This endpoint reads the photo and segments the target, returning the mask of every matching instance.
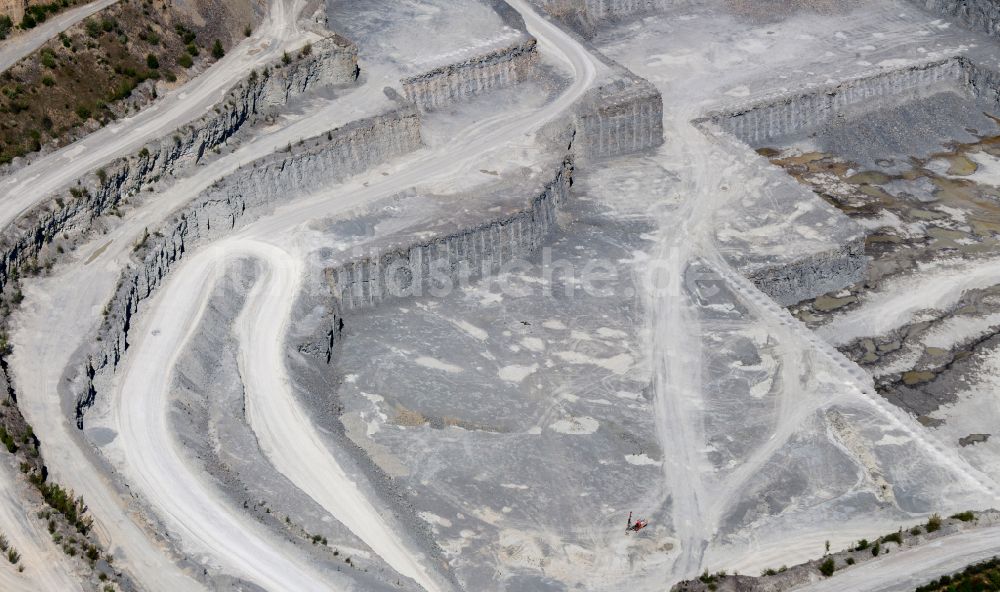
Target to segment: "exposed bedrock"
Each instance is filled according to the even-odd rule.
[[[607,23],[628,18],[633,16],[655,12],[679,3],[679,0],[543,0],[545,10],[551,15],[561,20],[585,36],[592,36],[600,26]]]
[[[147,239],[139,254],[140,259],[124,271],[115,295],[106,309],[107,314],[91,356],[91,367],[87,369],[92,382],[96,374],[114,370],[128,346],[128,333],[139,304],[157,288],[171,268],[189,250],[209,240],[221,237],[266,211],[277,202],[312,191],[358,173],[385,160],[413,150],[420,145],[419,116],[413,108],[409,107],[357,121],[317,137],[308,139],[288,153],[278,153],[243,166],[200,194]],[[92,385],[77,404],[77,422],[82,426],[82,412],[92,403],[95,392]]]
[[[868,262],[865,253],[865,237],[861,236],[843,245],[839,248],[808,255],[785,265],[763,268],[747,274],[747,278],[759,289],[781,305],[788,306],[819,295],[841,289],[864,279]]]
[[[183,126],[170,135],[148,144],[135,154],[118,158],[60,191],[25,214],[0,234],[0,290],[5,286],[12,271],[39,255],[41,248],[55,236],[70,227],[83,231],[95,217],[113,209],[123,200],[138,193],[143,187],[198,162],[205,152],[221,145],[238,132],[273,113],[275,109],[306,93],[325,86],[347,84],[355,81],[358,73],[356,45],[335,34],[313,44],[311,52],[284,65],[279,61],[259,74],[256,70],[231,89],[215,108],[199,119]]]
[[[583,159],[592,160],[637,152],[663,144],[663,108],[661,95],[654,85],[619,66],[621,77],[614,81],[590,90],[581,101],[576,114],[576,136],[574,140],[574,150]]]
[[[721,112],[710,113],[707,118],[752,147],[759,147],[774,139],[803,132],[834,118],[874,110],[939,92],[946,87],[961,88],[966,86],[968,63],[964,60],[952,58],[852,78],[835,86],[782,94],[746,105],[729,108]]]
[[[505,88],[524,81],[530,74],[538,59],[535,38],[528,38],[504,47],[454,63],[439,66],[422,73],[401,80],[405,97],[424,109],[434,109],[453,102],[469,99],[495,89]]]
[[[533,193],[525,194],[529,198],[522,207],[510,209],[499,216],[476,225],[446,232],[442,231],[420,241],[389,248],[372,256],[357,258],[325,270],[337,306],[342,313],[376,306],[387,299],[433,294],[444,286],[451,286],[456,282],[498,273],[513,261],[531,254],[544,243],[556,221],[557,206],[565,199],[572,184],[573,162],[567,158],[559,166],[552,177]]]
[[[861,114],[928,97],[943,90],[966,92],[985,102],[1000,103],[1000,73],[963,58],[950,58],[859,76],[832,86],[787,93],[711,113],[694,123],[718,129],[753,147],[767,147],[791,137],[803,135],[833,120],[856,117]],[[738,268],[762,290],[783,305],[788,305],[848,286],[862,280],[868,266],[864,251],[864,232],[843,214],[828,207],[811,191],[803,191],[796,182],[782,174],[783,180],[773,182],[768,194],[779,203],[788,203],[792,209],[805,210],[823,218],[819,222],[829,229],[832,246],[815,249],[784,248],[782,257],[792,254],[788,261],[773,259],[774,245],[742,244],[738,235],[751,228],[733,229],[730,248]],[[772,254],[765,258],[753,257],[754,248]],[[817,200],[816,206],[795,205],[808,200]],[[765,178],[772,173],[761,171],[760,175]]]
[[[984,32],[994,37],[1000,37],[1000,5],[994,0],[911,0],[914,2],[932,12],[945,16],[971,29]]]

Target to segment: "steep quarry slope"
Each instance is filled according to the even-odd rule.
[[[664,143],[656,159],[673,177],[643,157],[622,159],[632,169],[662,176],[661,190],[683,204],[661,213],[662,261],[655,284],[670,288],[649,304],[658,421],[663,422],[660,445],[683,459],[663,475],[672,492],[679,550],[674,575],[695,574],[706,568],[764,569],[826,539],[842,545],[879,525],[891,531],[902,517],[996,503],[995,476],[975,468],[932,433],[876,395],[869,376],[779,308],[760,289],[786,303],[857,281],[863,269],[863,231],[755,154],[751,146],[733,137],[774,126],[811,126],[845,108],[820,108],[855,94],[849,102],[871,103],[896,92],[885,70],[902,70],[897,88],[934,91],[935,72],[905,66],[943,61],[985,42],[901,1],[883,5],[831,7],[820,19],[808,12],[780,12],[764,26],[723,4],[682,6],[596,35],[595,46],[659,88],[665,106]],[[745,127],[695,129],[691,122],[713,111],[748,115]],[[788,266],[811,251],[825,262],[804,274]],[[874,86],[847,92],[834,87],[859,76]],[[759,374],[734,382],[723,368],[753,369]],[[771,279],[756,274],[753,266],[777,263]],[[621,211],[634,211],[638,200],[621,196]],[[806,458],[823,458],[824,471],[818,473]],[[605,201],[612,201],[616,188],[601,184]],[[707,54],[700,51],[705,39],[717,40]],[[801,501],[803,496],[821,495],[816,505]],[[708,268],[689,265],[700,259]],[[753,278],[755,287],[736,273]],[[758,114],[765,125],[751,123]]]
[[[166,137],[185,124],[197,119],[221,100],[232,86],[244,78],[249,71],[279,59],[286,48],[294,51],[310,40],[319,40],[318,35],[300,30],[295,25],[294,19],[300,6],[298,2],[282,0],[274,3],[266,19],[253,35],[196,79],[160,98],[155,106],[89,135],[87,139],[40,158],[6,177],[4,183],[4,206],[0,219],[5,227],[36,205],[50,199],[55,191],[98,169],[116,156],[136,152],[148,141]]]
[[[523,18],[505,2],[482,2],[478,0],[464,0],[460,2],[428,2],[404,5],[376,0],[349,2],[328,0],[328,20],[339,23],[342,30],[358,41],[364,53],[363,58],[371,71],[391,86],[400,88],[404,96],[424,109],[436,109],[486,93],[523,82],[532,76],[538,59],[534,40],[525,30]],[[385,13],[397,16],[386,23]]]
[[[584,2],[607,26],[590,46],[531,9],[528,2],[329,2],[325,15],[356,43],[299,31],[293,4],[276,3],[262,28],[277,39],[241,45],[185,88],[202,103],[196,114],[164,102],[159,117],[139,115],[119,129],[143,134],[94,151],[77,146],[82,164],[56,174],[57,154],[41,159],[14,182],[41,186],[26,198],[12,193],[2,278],[11,296],[22,300],[7,362],[21,409],[42,441],[51,476],[85,496],[98,538],[142,587],[156,590],[521,589],[655,590],[708,568],[753,570],[813,555],[826,539],[839,546],[906,520],[998,502],[996,478],[881,397],[866,373],[781,306],[858,282],[865,270],[865,230],[753,151],[874,107],[962,90],[993,101],[996,75],[971,66],[990,57],[981,40],[903,2],[785,12],[765,23],[733,3]],[[652,522],[642,533],[623,537],[621,522],[631,509]],[[242,80],[219,101],[220,80]],[[984,551],[979,537],[964,549]]]
[[[162,149],[152,144],[135,157],[121,161],[120,173],[95,175],[77,198],[57,198],[59,216],[43,211],[44,223],[53,229],[62,228],[60,246],[49,245],[52,255],[72,247],[76,240],[65,233],[82,233],[95,224],[107,228],[91,209],[111,206],[124,198],[125,194],[156,180],[163,171],[183,172],[206,149],[217,145],[248,123],[256,122],[278,106],[314,85],[323,86],[353,79],[355,66],[348,53],[343,69],[307,66],[326,63],[321,44],[312,58],[295,60],[282,72],[251,76],[252,83],[244,82],[233,96],[226,99],[219,110],[190,127],[180,129],[176,138],[163,139]],[[134,570],[142,581],[158,582],[168,590],[189,589],[196,583],[172,568],[169,559],[151,545],[129,520],[120,517],[121,507],[115,500],[117,495],[96,472],[78,470],[91,462],[75,440],[64,421],[59,396],[75,397],[75,393],[59,393],[61,369],[50,367],[54,375],[46,377],[30,371],[19,372],[18,388],[23,392],[19,404],[27,414],[29,404],[49,406],[32,417],[37,432],[47,438],[45,451],[50,477],[73,475],[75,482],[70,485],[91,500],[90,509],[98,519],[96,530],[102,543],[129,549],[130,560],[123,562],[125,569]],[[301,125],[291,124],[277,133],[269,134],[259,146],[232,157],[232,169],[239,165],[239,157],[271,152],[308,133],[310,121],[304,120]],[[98,273],[84,273],[86,280],[74,284],[88,286],[89,294],[73,289],[64,301],[88,302],[88,296],[113,293],[116,270],[105,282]],[[190,187],[212,183],[211,172],[203,169],[198,180],[186,189],[181,185],[175,194],[162,193],[154,203],[164,215],[190,196]],[[53,339],[68,346],[67,358],[78,345],[69,345],[65,339],[75,322],[88,326],[87,315],[71,315],[60,333],[47,332]],[[140,217],[136,222],[140,226],[123,233],[124,227],[113,228],[127,253],[143,231]],[[94,264],[101,254],[121,256],[120,249],[108,249],[109,243],[102,241],[103,247],[83,258]],[[21,248],[8,252],[8,272],[25,261],[15,253],[27,254]],[[329,49],[335,64],[343,44],[333,43]],[[85,309],[97,311],[108,296],[98,297],[94,305],[84,304]],[[338,119],[328,110],[320,110],[316,115],[328,121]],[[36,359],[55,360],[54,353],[50,348]],[[21,234],[15,229],[8,229],[7,236],[16,241]],[[290,76],[300,65],[304,67],[300,79]],[[33,250],[45,244],[29,238]],[[351,102],[346,102],[343,116],[351,113]],[[46,331],[34,331],[33,335],[41,339]],[[146,573],[146,569],[155,570],[156,577]],[[99,265],[115,260],[112,256]]]
[[[285,219],[278,218],[271,221],[278,229],[297,224],[300,220],[307,219],[344,208],[376,196],[383,196],[388,192],[396,192],[419,180],[427,178],[429,174],[438,174],[446,176],[467,175],[470,168],[477,165],[484,166],[474,160],[495,150],[502,150],[504,142],[514,138],[520,138],[526,129],[530,131],[558,116],[577,99],[593,78],[593,66],[588,64],[589,70],[582,65],[586,63],[581,53],[563,56],[567,62],[575,65],[580,64],[580,74],[568,91],[559,96],[555,102],[536,107],[525,117],[523,113],[517,112],[505,118],[499,118],[485,125],[479,123],[471,127],[478,133],[466,132],[460,135],[461,140],[448,147],[451,151],[444,157],[440,157],[434,152],[418,157],[414,162],[419,164],[406,174],[393,177],[390,185],[377,188],[377,192],[361,191],[362,185],[356,183],[350,186],[356,193],[352,195],[352,200],[333,204],[327,195],[321,195],[303,204],[303,208],[297,211],[291,211]],[[242,187],[238,183],[232,188],[244,194],[248,188],[267,187],[269,196],[261,196],[264,201],[247,204],[251,210],[257,204],[269,206],[272,199],[291,197],[285,192],[276,192],[277,188],[287,185],[288,179],[274,181],[274,185],[261,184],[259,175],[271,174],[269,172],[293,175],[292,179],[296,179],[307,183],[310,179],[323,181],[311,173],[316,170],[334,171],[324,164],[325,160],[312,158],[316,154],[310,151],[331,141],[335,146],[341,136],[335,132],[330,137],[322,136],[307,141],[304,145],[308,147],[304,154],[294,149],[288,158],[299,159],[305,168],[298,168],[283,163],[284,153],[274,156],[275,169],[265,165],[258,169],[251,168],[230,177],[234,182],[245,177]],[[260,537],[254,533],[256,528],[252,526],[246,532],[247,536],[238,538],[246,541],[246,547],[228,553],[224,563],[231,566],[234,560],[239,567],[231,569],[242,576],[271,581],[277,571],[267,568],[280,564],[274,563],[270,560],[261,566],[254,566],[252,559],[255,555],[254,551],[246,552],[254,545],[259,545]],[[97,239],[81,248],[80,257],[84,257],[82,250],[87,252],[86,261],[99,262],[102,269],[127,255],[133,243],[128,239],[135,237],[135,233],[125,233],[115,232],[112,236],[112,243],[102,244],[102,239]],[[22,370],[15,370],[20,376],[33,377],[33,372],[24,370],[31,359],[26,352],[34,351],[47,359],[53,359],[53,346],[59,349],[58,356],[68,361],[72,351],[44,339],[37,340],[31,343],[18,337],[17,354],[15,364]],[[213,233],[225,230],[225,222],[232,222],[233,215],[243,215],[243,207],[237,202],[233,202],[239,209],[228,209],[224,206],[218,213],[222,219],[207,218],[201,232],[208,232],[210,223]],[[73,285],[78,285],[69,274],[63,277],[67,283],[57,288],[58,275],[44,288],[28,288],[28,300],[37,302],[42,294],[52,294],[62,290],[73,290]],[[61,382],[61,377],[58,370],[45,377],[40,377],[40,381],[21,381],[18,386],[21,390],[31,392],[44,391]],[[80,327],[88,326],[88,316],[93,320],[93,314],[73,312],[61,307],[61,311],[67,312],[67,326]],[[372,151],[367,148],[359,150],[357,146],[341,154],[350,158],[359,158],[366,163],[367,154]],[[66,300],[73,302],[79,301],[83,309],[95,313],[99,309],[90,304],[92,294],[88,292],[83,299],[71,298]],[[99,502],[94,502],[94,513],[99,516],[114,515],[109,506],[104,504],[103,499]],[[353,130],[372,140],[377,140],[378,135],[372,136],[363,127],[349,126],[344,129],[348,132]],[[59,417],[58,406],[52,410],[51,406],[45,412],[39,406],[37,418],[48,416]],[[159,239],[155,234],[156,225],[151,225],[151,235],[147,238],[149,246],[157,246]],[[38,309],[39,314],[36,318],[32,312],[30,323],[43,322],[50,315]],[[211,522],[196,520],[194,524],[199,529],[211,528]],[[135,536],[120,524],[118,534],[128,535],[124,539]],[[143,446],[128,446],[129,454],[141,453]],[[262,230],[267,237],[274,234],[273,226],[263,226]],[[33,329],[25,331],[24,335],[41,336],[42,332]],[[83,483],[89,491],[98,491],[94,483]],[[93,437],[101,441],[107,437],[94,430]],[[149,467],[151,471],[156,465],[148,463],[138,463],[138,467]],[[223,204],[210,201],[205,204],[211,209]],[[129,437],[139,437],[140,433],[129,431]],[[184,522],[181,531],[191,527],[190,523]],[[106,253],[115,253],[114,257],[106,258]],[[112,176],[105,170],[105,177],[110,180]],[[150,430],[145,430],[140,434],[153,434]],[[537,26],[552,27],[544,22]],[[40,400],[31,399],[37,404],[43,404]],[[368,176],[369,181],[380,176]],[[139,402],[139,399],[127,399],[127,401]],[[155,478],[162,478],[163,474],[157,473]],[[137,212],[143,211],[141,202]],[[163,447],[154,447],[154,450],[163,450]],[[126,173],[121,179],[127,178],[130,173]],[[372,97],[362,92],[362,97]],[[182,503],[179,498],[172,503]],[[166,500],[160,500],[164,504],[171,503]],[[336,505],[331,505],[331,509],[336,511]],[[242,524],[244,519],[240,518],[237,523]],[[222,574],[211,577],[223,578]],[[554,35],[558,33],[555,29],[551,29]],[[391,146],[393,142],[388,142],[385,146]],[[112,501],[113,495],[108,497],[108,501]],[[321,491],[331,489],[325,486]],[[143,482],[144,477],[135,482]],[[223,184],[219,189],[225,191]],[[151,261],[159,260],[155,256]],[[49,354],[40,354],[47,350]],[[155,151],[149,150],[150,156]],[[360,529],[364,534],[367,529]],[[149,414],[141,414],[145,418]],[[218,536],[217,532],[210,536]],[[272,559],[277,556],[269,555]],[[172,585],[178,585],[175,581]]]

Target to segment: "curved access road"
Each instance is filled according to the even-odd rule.
[[[299,565],[280,543],[269,542],[251,519],[226,507],[227,502],[208,486],[201,472],[184,461],[183,451],[167,426],[167,385],[175,363],[208,300],[211,276],[231,257],[250,255],[266,263],[266,273],[260,278],[236,327],[240,342],[240,363],[247,391],[247,414],[262,450],[277,469],[339,520],[400,574],[412,578],[428,591],[447,590],[451,586],[430,568],[402,531],[388,523],[377,499],[369,499],[332,454],[330,448],[289,390],[284,361],[282,336],[301,277],[305,253],[278,248],[282,240],[294,241],[296,227],[391,195],[422,182],[452,178],[466,172],[490,154],[516,144],[573,105],[592,84],[600,66],[574,39],[531,11],[524,2],[516,1],[532,33],[573,70],[574,82],[555,100],[539,108],[478,122],[437,148],[422,150],[393,164],[389,176],[374,171],[279,207],[273,214],[249,225],[234,235],[191,253],[165,280],[157,295],[143,304],[111,398],[112,417],[124,455],[119,468],[133,489],[181,540],[182,548],[203,553],[227,571],[272,590],[311,590],[330,582],[317,582],[318,575]],[[281,579],[293,570],[297,581]]]

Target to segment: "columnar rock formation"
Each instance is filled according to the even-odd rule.
[[[259,73],[255,71],[231,89],[215,108],[199,119],[180,128],[174,133],[144,147],[136,154],[118,158],[42,203],[3,231],[0,237],[0,290],[5,286],[11,273],[27,261],[37,256],[42,247],[69,226],[81,230],[86,228],[91,220],[112,209],[124,199],[137,194],[143,187],[179,170],[197,163],[207,151],[220,145],[240,130],[261,120],[276,108],[305,93],[324,86],[347,84],[357,79],[357,47],[337,34],[314,43],[309,55],[297,59],[286,65],[279,62]]]
[[[127,348],[131,320],[141,301],[149,297],[170,270],[189,250],[209,240],[221,237],[265,211],[276,203],[296,195],[302,195],[336,182],[386,160],[413,150],[420,145],[419,116],[411,106],[355,122],[325,134],[306,140],[290,153],[279,153],[243,166],[200,194],[161,228],[148,237],[140,253],[142,258],[124,272],[92,353],[92,366],[87,370],[92,380],[96,373],[113,371]],[[82,426],[82,413],[92,402],[94,391],[91,387],[78,403],[77,416]]]
[[[760,147],[784,137],[804,133],[833,119],[883,108],[943,91],[967,92],[981,100],[1000,104],[1000,73],[961,57],[928,62],[853,78],[834,86],[783,94],[713,113],[695,122],[700,125],[712,124],[750,146]],[[864,251],[864,232],[847,230],[846,226],[854,225],[847,218],[824,203],[818,203],[817,208],[830,211],[825,218],[842,217],[845,225],[838,245],[808,253],[798,253],[788,261],[757,261],[749,253],[739,252],[737,267],[759,288],[781,304],[787,305],[847,286],[863,279],[867,263]],[[781,193],[781,202],[816,198],[814,194],[788,179],[788,185],[771,190]]]
[[[709,119],[744,142],[756,147],[772,139],[797,133],[814,127],[845,113],[877,109],[937,92],[947,87],[960,88],[968,84],[968,70],[970,66],[966,60],[952,58],[876,73],[847,80],[833,87],[801,92],[788,93],[709,115]]]
[[[680,1],[678,0],[544,0],[544,7],[548,13],[569,25],[585,36],[591,37],[601,25],[612,21],[624,19],[633,16],[660,11]]]
[[[567,196],[571,183],[573,167],[569,159],[561,163],[551,180],[538,190],[525,207],[472,227],[458,229],[448,234],[393,248],[374,256],[357,259],[327,270],[327,277],[339,309],[343,312],[373,307],[388,299],[429,294],[442,285],[452,286],[455,281],[486,276],[498,272],[513,260],[530,255],[542,245],[555,223],[556,208]]]
[[[589,91],[577,109],[574,149],[582,158],[595,159],[632,153],[663,144],[662,99],[658,89],[645,80],[626,71],[622,78]]]
[[[535,39],[530,38],[456,63],[444,65],[401,80],[405,97],[425,109],[434,109],[452,102],[464,100],[492,90],[511,86],[526,80],[538,59]]]

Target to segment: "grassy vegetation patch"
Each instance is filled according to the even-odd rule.
[[[172,5],[142,0],[125,0],[86,19],[48,42],[36,52],[22,60],[0,76],[0,165],[35,151],[48,142],[64,145],[95,127],[105,125],[155,97],[155,90],[132,97],[145,81],[163,79],[173,83],[178,77],[175,72],[191,68],[197,60],[210,60],[225,53],[220,41],[210,38],[202,39],[202,32],[184,20]],[[36,23],[64,4],[56,3],[30,7],[28,14]],[[5,21],[0,16],[0,37],[4,31]]]

